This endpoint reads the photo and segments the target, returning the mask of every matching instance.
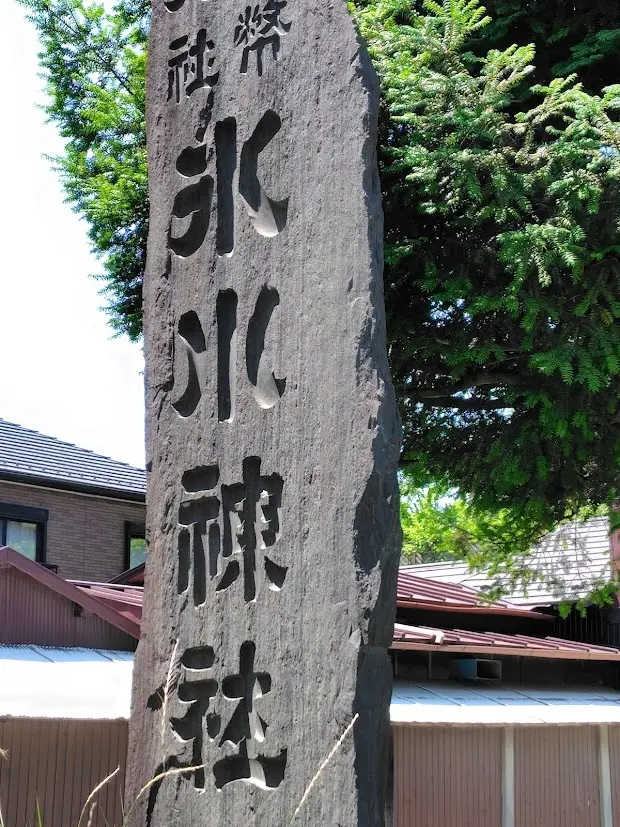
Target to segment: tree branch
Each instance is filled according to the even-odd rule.
[[[45,4],[44,10],[48,12],[58,25],[60,27],[64,26],[67,31],[81,39],[80,44],[99,64],[104,70],[110,72],[122,88],[133,98],[137,100],[136,94],[129,84],[128,79],[119,73],[111,60],[107,60],[95,49],[88,43],[88,32],[78,20],[73,9],[71,9],[71,15],[76,25],[75,29],[53,8],[49,2]]]
[[[453,394],[462,392],[475,387],[492,387],[502,385],[513,387],[519,387],[532,389],[532,382],[516,374],[506,373],[482,373],[463,377],[460,381],[447,385],[435,387],[420,387],[402,388],[397,391],[399,396],[412,397],[420,401],[430,399],[449,397]]]
[[[448,396],[442,397],[435,397],[431,399],[414,399],[413,401],[430,407],[447,408],[452,408],[465,411],[469,410],[474,411],[509,409],[513,407],[504,400],[472,398],[467,398]]]

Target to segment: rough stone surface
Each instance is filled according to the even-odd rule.
[[[150,541],[143,634],[136,663],[127,801],[158,771],[204,765],[153,785],[134,810],[131,825],[162,827],[287,827],[308,783],[357,712],[360,719],[308,796],[294,824],[375,827],[382,823],[389,730],[390,666],[386,649],[391,642],[399,548],[396,470],[400,431],[387,365],[382,288],[382,219],[375,150],[378,97],[376,78],[343,0],[266,0],[258,5],[207,0],[154,0],[148,79],[148,124],[151,218],[145,301],[147,370],[148,518]]]

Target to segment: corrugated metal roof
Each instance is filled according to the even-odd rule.
[[[107,650],[78,648],[69,649],[31,646],[0,646],[0,717],[108,720],[129,718],[133,659],[132,653]],[[597,688],[577,690],[560,688],[533,689],[524,687],[484,686],[466,687],[458,683],[439,683],[409,684],[398,683],[393,687],[390,715],[393,724],[422,724],[427,723],[500,725],[515,724],[571,724],[620,723],[620,692]]]
[[[142,587],[82,581],[70,580],[69,582],[82,592],[104,603],[123,616],[139,626],[142,615],[143,591]]]
[[[548,605],[559,602],[563,599],[578,599],[585,596],[595,587],[608,581],[611,575],[611,550],[608,518],[595,518],[581,523],[567,524],[550,533],[539,546],[534,549],[527,563],[539,576],[527,589],[527,594],[518,591],[507,596],[509,603],[524,605]],[[465,562],[444,562],[442,563],[418,564],[401,567],[401,571],[448,585],[463,585],[482,592],[493,584],[493,578],[485,572],[471,572]]]
[[[133,653],[99,649],[27,646],[0,646],[0,717],[13,717],[110,720],[129,718]]]
[[[478,685],[466,686],[451,682],[399,683],[394,685],[389,715],[393,724],[428,724],[502,726],[511,725],[588,725],[606,723],[620,723],[620,692],[611,689],[591,688],[576,689],[494,685]]]
[[[503,634],[495,632],[479,632],[457,629],[445,629],[422,626],[411,626],[396,622],[394,628],[394,649],[405,648],[426,650],[433,647],[442,651],[494,653],[509,654],[513,653],[518,656],[532,656],[552,658],[595,659],[599,660],[620,661],[620,649],[550,637],[541,638],[517,634]]]
[[[0,419],[0,478],[30,480],[35,484],[52,484],[70,489],[92,489],[111,492],[117,495],[128,495],[134,499],[144,499],[146,484],[145,471],[54,438]]]
[[[9,567],[16,569],[46,588],[81,606],[122,631],[138,639],[140,635],[141,603],[141,593],[136,599],[136,603],[132,604],[116,602],[96,596],[87,588],[79,588],[71,582],[60,577],[40,564],[29,559],[10,547],[0,547],[0,570]],[[102,584],[102,589],[106,590],[108,584]]]
[[[439,582],[428,577],[421,577],[409,570],[401,568],[398,574],[397,596],[398,606],[402,608],[413,607],[452,611],[479,611],[484,610],[490,613],[520,615],[534,615],[532,611],[524,607],[518,607],[506,600],[487,601],[476,590],[463,584]]]

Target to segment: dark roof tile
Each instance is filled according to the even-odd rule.
[[[132,495],[132,499],[144,499],[146,485],[146,474],[143,470],[23,427],[0,419],[0,479],[17,479],[38,484],[49,484],[71,490],[93,490],[121,495]]]

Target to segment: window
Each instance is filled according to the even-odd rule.
[[[9,546],[32,560],[43,563],[45,558],[45,541],[46,525],[48,518],[48,510],[32,508],[10,504],[0,503],[0,546]]]
[[[145,561],[147,552],[147,545],[145,537],[145,528],[144,524],[131,522],[126,522],[125,527],[125,569],[132,569]]]

